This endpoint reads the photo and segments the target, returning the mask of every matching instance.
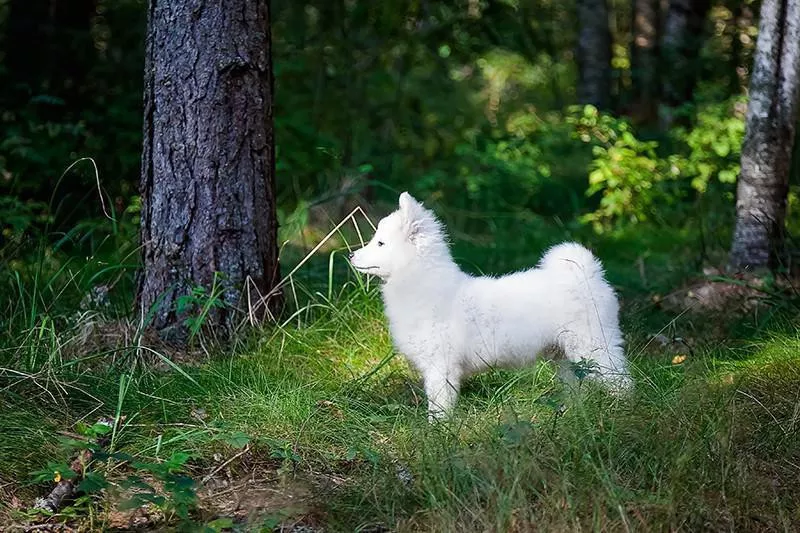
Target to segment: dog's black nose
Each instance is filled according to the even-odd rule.
[[[352,260],[354,256],[354,252],[350,252],[348,256],[350,260]]]

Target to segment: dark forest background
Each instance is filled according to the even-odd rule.
[[[464,224],[486,229],[480,219],[490,213],[567,221],[582,217],[600,229],[647,219],[662,223],[680,220],[700,203],[710,202],[719,213],[730,212],[744,127],[744,100],[757,32],[758,3],[746,1],[707,2],[610,1],[607,6],[608,25],[581,24],[581,20],[604,20],[605,2],[505,1],[415,2],[276,2],[272,6],[279,217],[286,231],[304,226],[312,205],[355,191],[370,200],[388,198],[405,188],[430,201],[442,200]],[[146,26],[146,2],[132,0],[106,1],[9,0],[0,4],[1,61],[0,66],[0,207],[6,235],[43,227],[65,232],[100,216],[97,179],[120,224],[135,220],[141,149],[143,55]],[[600,84],[579,79],[579,62]],[[597,104],[602,114],[573,106],[580,103]],[[99,173],[87,161],[66,169],[81,157],[92,157]]]

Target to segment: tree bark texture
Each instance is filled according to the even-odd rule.
[[[146,49],[144,143],[141,179],[143,270],[140,275],[137,302],[144,316],[152,316],[151,325],[173,341],[185,341],[184,320],[205,308],[207,325],[227,328],[240,311],[247,311],[262,319],[280,304],[279,296],[271,298],[266,306],[258,303],[279,281],[274,175],[273,98],[269,9],[267,0],[150,0]],[[214,287],[222,288],[218,298],[211,292]]]
[[[704,26],[710,6],[710,0],[670,0],[664,22],[661,46],[662,70],[661,96],[665,107],[664,126],[668,127],[673,119],[674,108],[692,100],[699,69],[698,59],[700,50],[705,40]]]
[[[578,36],[577,56],[578,70],[578,83],[577,94],[578,102],[582,104],[590,104],[602,109],[606,109],[610,106],[611,94],[611,37],[609,25],[609,12],[606,0],[578,0],[577,4]]]
[[[632,23],[631,68],[633,87],[633,107],[641,119],[648,122],[656,117],[658,90],[659,42],[661,22],[661,0],[633,0],[632,7],[633,19]]]
[[[741,171],[737,185],[736,222],[729,261],[731,266],[736,269],[778,267],[783,257],[784,227],[792,149],[795,139],[800,93],[800,0],[763,0],[756,50],[750,84],[745,136],[741,158]]]

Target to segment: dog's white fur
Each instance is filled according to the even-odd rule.
[[[382,294],[394,344],[422,374],[431,419],[447,413],[455,403],[461,382],[469,375],[494,366],[518,365],[535,361],[537,354],[549,347],[559,348],[568,362],[577,362],[584,358],[595,362],[597,375],[617,388],[628,386],[629,377],[618,320],[619,303],[613,289],[605,279],[601,264],[591,252],[577,243],[564,243],[551,248],[543,257],[538,267],[500,277],[474,277],[462,272],[452,258],[443,227],[432,212],[405,192],[399,197],[399,209],[379,222],[375,235],[367,245],[351,255],[351,263],[356,270],[377,276],[383,280]]]

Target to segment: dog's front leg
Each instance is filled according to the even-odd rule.
[[[444,372],[438,371],[429,371],[424,374],[424,386],[428,401],[428,417],[430,421],[444,418],[452,409],[457,399],[460,384],[458,376],[450,375]]]

